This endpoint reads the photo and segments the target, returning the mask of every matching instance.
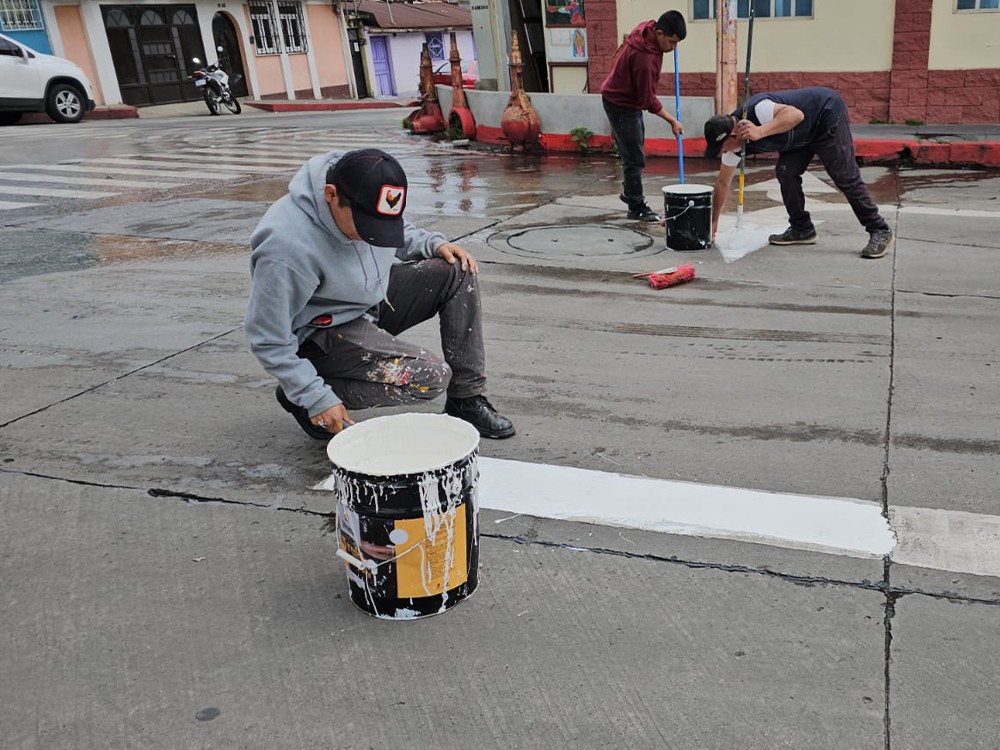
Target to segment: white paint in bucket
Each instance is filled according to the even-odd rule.
[[[376,476],[422,473],[446,467],[470,454],[478,446],[479,434],[469,423],[446,415],[432,414],[400,414],[359,422],[332,438],[327,447],[328,456],[334,464],[348,471]]]

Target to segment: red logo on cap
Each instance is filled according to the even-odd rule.
[[[383,215],[392,216],[397,216],[401,215],[403,209],[405,196],[405,188],[391,185],[383,185],[380,192],[378,201],[376,205],[376,212]]]

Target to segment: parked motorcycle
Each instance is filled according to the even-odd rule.
[[[229,83],[229,75],[222,70],[217,65],[211,64],[193,71],[192,76],[196,87],[200,89],[211,115],[219,115],[223,104],[232,114],[240,114],[242,110],[241,104],[232,94]],[[191,60],[196,65],[201,65],[200,59],[196,57]],[[234,83],[239,80],[239,75],[233,79]]]

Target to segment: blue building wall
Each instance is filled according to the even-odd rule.
[[[36,30],[24,31],[20,30],[12,31],[7,31],[0,24],[0,32],[9,37],[39,52],[46,54],[52,54],[52,50],[46,30]]]

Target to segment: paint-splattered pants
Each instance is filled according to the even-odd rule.
[[[608,118],[614,141],[617,146],[622,163],[623,173],[623,194],[627,201],[630,210],[635,211],[641,210],[647,203],[643,192],[642,176],[645,165],[644,141],[645,137],[643,114],[642,110],[623,108],[602,100],[604,109]]]
[[[776,176],[780,186],[783,202],[789,215],[789,224],[794,230],[806,232],[814,229],[810,214],[806,210],[801,176],[806,170],[814,155],[819,157],[827,173],[845,196],[859,221],[869,233],[879,229],[887,229],[888,225],[880,214],[863,180],[856,161],[855,152],[847,111],[845,107],[831,112],[826,120],[820,124],[821,134],[806,147],[780,153],[776,168]]]
[[[300,348],[299,355],[311,360],[319,373],[349,409],[396,405],[435,398],[447,389],[449,397],[464,398],[482,394],[485,387],[485,360],[480,301],[476,276],[439,258],[395,265],[391,272],[386,301],[367,315],[342,325],[317,330]],[[443,359],[423,348],[400,340],[396,335],[435,316],[439,317]]]

